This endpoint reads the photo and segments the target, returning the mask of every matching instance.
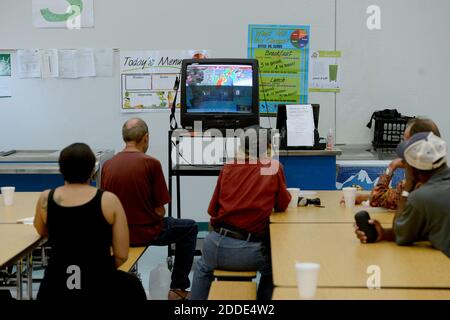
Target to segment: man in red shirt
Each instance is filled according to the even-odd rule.
[[[176,243],[175,260],[172,276],[171,289],[169,293],[169,299],[185,299],[188,293],[186,289],[191,285],[188,276],[192,266],[195,251],[198,229],[195,221],[186,219],[175,219],[171,217],[164,217],[165,213],[164,205],[170,201],[170,197],[164,177],[160,161],[146,154],[149,144],[148,127],[142,119],[134,118],[124,123],[122,130],[123,138],[126,144],[125,149],[106,162],[103,166],[101,184],[103,189],[116,194],[123,204],[127,217],[130,234],[130,245],[135,246],[153,245],[162,246]]]
[[[215,190],[208,209],[211,218],[210,222],[214,231],[205,238],[201,258],[198,262],[192,286],[192,300],[199,300],[207,299],[213,276],[213,269],[238,270],[259,270],[261,277],[258,289],[258,299],[263,300],[271,299],[273,284],[270,258],[269,223],[270,216],[274,208],[278,211],[284,211],[290,202],[291,196],[287,190],[283,167],[278,161],[250,152],[252,143],[250,138],[241,140],[241,145],[245,152],[245,160],[226,164],[220,173]],[[258,148],[261,143],[264,147],[264,156],[266,149],[270,150],[270,139],[265,139],[262,134],[257,134]],[[276,168],[279,170],[266,170],[269,168]],[[256,154],[256,158],[251,156]]]

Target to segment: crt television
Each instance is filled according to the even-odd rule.
[[[258,61],[254,59],[186,59],[182,61],[181,78],[181,108],[180,118],[182,127],[188,130],[194,130],[194,121],[201,121],[203,130],[216,128],[220,130],[242,128],[254,125],[259,125],[259,106]]]

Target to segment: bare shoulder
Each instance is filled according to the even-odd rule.
[[[49,189],[42,191],[40,197],[43,198],[48,198],[49,194],[51,190]]]
[[[102,201],[103,201],[111,203],[116,203],[114,202],[119,201],[118,197],[113,193],[108,191],[104,191],[103,194]]]
[[[109,224],[113,224],[115,220],[115,216],[118,211],[118,208],[121,206],[120,201],[116,195],[110,192],[106,191],[104,191],[102,195],[101,204],[103,214],[105,218],[108,222]]]
[[[120,199],[113,193],[108,191],[104,191],[103,194],[101,202],[102,203],[102,207],[108,211],[116,211],[117,207],[122,205],[121,204]]]
[[[43,205],[44,205],[44,203],[46,208],[49,196],[51,190],[49,189],[47,190],[42,191],[39,198],[39,202]]]

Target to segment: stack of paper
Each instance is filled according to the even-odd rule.
[[[314,146],[314,123],[313,110],[311,105],[286,105],[287,117],[287,147],[300,146]]]

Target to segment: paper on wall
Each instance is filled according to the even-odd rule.
[[[42,78],[54,78],[58,77],[59,73],[58,60],[58,50],[56,49],[43,49],[39,51],[40,59],[40,64],[41,68]]]
[[[78,50],[59,50],[58,54],[59,70],[59,77],[64,78],[70,78],[91,77],[96,75],[94,53],[93,49],[80,49]]]
[[[76,61],[77,73],[78,77],[95,77],[96,75],[94,52],[94,50],[92,49],[78,49],[76,55]]]
[[[76,78],[78,77],[77,73],[76,58],[76,50],[59,50],[58,53],[58,57],[59,77],[62,78]]]
[[[18,74],[19,78],[41,78],[41,68],[39,50],[37,49],[31,49],[27,50],[17,50]]]
[[[113,49],[97,49],[94,51],[95,65],[95,69],[97,77],[112,77],[113,75]]]
[[[0,76],[0,98],[10,97],[12,96],[11,81],[11,77],[9,76]]]
[[[312,106],[310,105],[286,105],[287,119],[287,146],[314,146],[314,120]]]
[[[339,64],[341,56],[341,51],[312,51],[310,58],[310,69],[311,71],[309,75],[309,91],[314,92],[340,92],[340,69]]]

